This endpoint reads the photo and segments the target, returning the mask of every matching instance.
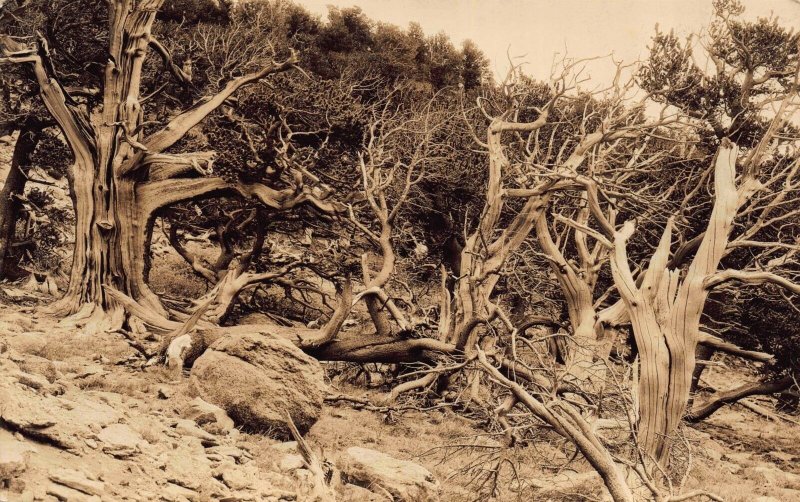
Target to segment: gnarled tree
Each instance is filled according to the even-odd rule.
[[[290,54],[279,61],[261,60],[253,71],[233,76],[214,94],[202,97],[191,106],[175,114],[160,129],[145,121],[142,91],[143,69],[149,48],[156,44],[151,29],[163,0],[116,0],[108,3],[107,59],[104,65],[101,86],[102,101],[94,107],[81,106],[60,81],[50,53],[48,40],[41,34],[31,34],[34,43],[23,43],[9,37],[2,37],[2,63],[28,64],[33,71],[43,102],[60,128],[74,155],[71,174],[76,213],[76,239],[70,284],[65,296],[55,307],[57,311],[98,322],[95,327],[120,325],[124,310],[104,291],[108,286],[122,291],[156,313],[167,314],[146,283],[146,255],[154,216],[159,209],[184,200],[221,193],[233,193],[258,200],[269,208],[284,209],[309,201],[324,209],[330,209],[320,198],[320,193],[303,183],[303,175],[293,178],[280,189],[261,183],[245,183],[211,176],[210,152],[169,153],[169,149],[242,88],[252,85],[272,75],[291,69],[297,62],[297,54]]]

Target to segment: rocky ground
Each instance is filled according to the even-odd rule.
[[[447,447],[481,435],[481,426],[446,409],[397,411],[356,409],[346,402],[322,405],[322,392],[357,394],[360,388],[336,389],[328,384],[299,389],[307,401],[285,405],[305,407],[308,420],[297,420],[313,452],[311,461],[304,459],[297,443],[288,439],[281,417],[261,404],[288,399],[282,389],[297,389],[302,379],[291,376],[298,372],[315,372],[315,362],[303,360],[303,354],[289,354],[274,365],[235,352],[250,342],[233,340],[207,360],[198,360],[204,369],[193,376],[158,366],[143,367],[143,358],[121,333],[85,335],[80,327],[57,322],[22,297],[0,308],[0,501],[64,500],[69,501],[305,501],[327,496],[343,501],[426,500],[460,501],[481,500],[468,476],[460,475],[475,457],[456,455]],[[800,501],[800,444],[797,440],[799,427],[785,420],[773,421],[740,406],[718,412],[710,421],[686,433],[693,450],[691,475],[685,486],[711,489],[729,501]],[[565,470],[556,475],[531,460],[529,448],[510,451],[525,481],[516,493],[507,490],[501,500],[581,500],[584,496],[601,497],[594,477]],[[243,387],[257,385],[256,372],[270,373],[286,385],[267,386],[255,398]],[[207,384],[227,376],[242,377],[241,383]],[[318,479],[333,474],[332,492]],[[235,401],[236,395],[248,395],[250,399]],[[268,347],[263,350],[290,350],[283,347]]]
[[[314,500],[317,485],[295,442],[280,442],[262,434],[242,432],[223,410],[201,399],[184,374],[177,375],[162,367],[140,368],[141,359],[120,334],[83,335],[78,328],[61,326],[30,308],[4,309],[0,312],[0,501],[64,500],[69,501],[247,501]],[[416,500],[436,499],[439,487],[431,472],[416,464],[391,457],[373,449],[351,446],[335,454],[339,480],[335,484],[339,500],[388,500],[388,494]]]

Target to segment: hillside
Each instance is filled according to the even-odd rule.
[[[307,500],[313,490],[312,475],[303,465],[294,442],[282,443],[262,435],[243,432],[197,411],[187,373],[176,375],[162,366],[141,367],[146,361],[121,333],[85,336],[79,327],[64,326],[42,312],[37,295],[28,295],[6,303],[0,313],[0,396],[0,473],[4,478],[0,500],[12,502],[38,500],[190,501]],[[360,404],[336,399],[325,404],[320,418],[306,437],[312,448],[335,467],[337,501],[387,500],[382,488],[345,484],[348,470],[340,470],[348,448],[363,447],[424,466],[437,480],[425,497],[400,500],[474,501],[478,486],[469,483],[476,473],[464,471],[484,453],[478,448],[465,450],[464,445],[501,445],[486,438],[481,423],[466,419],[446,407],[430,409],[389,408],[370,411]],[[698,427],[687,429],[686,436],[695,453],[686,488],[703,487],[730,502],[800,501],[800,426],[785,419],[771,420],[739,405],[724,409]],[[503,454],[517,466],[521,486],[510,482],[498,500],[574,500],[601,495],[596,474],[588,474],[586,463],[577,460],[559,467],[559,473],[544,469],[533,460],[548,453],[555,462],[569,461],[556,451],[543,452],[544,445],[514,448]],[[331,382],[329,396],[344,395],[362,400],[377,396],[346,383]],[[709,383],[724,383],[730,373],[721,366],[707,373]]]

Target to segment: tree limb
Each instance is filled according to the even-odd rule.
[[[741,357],[747,359],[760,362],[768,362],[774,359],[774,355],[763,352],[747,350],[729,342],[705,332],[700,332],[698,343],[705,345],[718,351]]]
[[[257,82],[270,75],[286,71],[294,67],[299,60],[296,52],[292,51],[291,55],[282,62],[273,62],[260,70],[232,80],[219,92],[215,95],[202,98],[191,107],[174,118],[161,130],[149,136],[143,142],[149,152],[159,153],[164,151],[178,141],[192,128],[198,124],[226,101],[230,97],[241,88]],[[131,163],[128,168],[134,168],[137,164]]]
[[[731,269],[727,269],[710,276],[705,280],[704,285],[708,290],[730,281],[739,281],[747,284],[758,285],[768,283],[774,284],[796,294],[800,294],[800,285],[776,274],[765,271],[747,271]]]
[[[696,423],[708,417],[725,405],[734,403],[746,397],[757,395],[771,395],[789,389],[794,383],[794,379],[789,375],[778,380],[767,382],[748,383],[732,389],[715,393],[707,401],[694,407],[687,415],[687,420]]]

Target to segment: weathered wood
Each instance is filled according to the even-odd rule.
[[[745,398],[756,395],[770,395],[778,393],[790,388],[796,383],[790,375],[777,380],[764,382],[748,383],[732,389],[717,392],[711,396],[705,401],[695,406],[687,415],[687,420],[691,422],[698,422],[707,418],[725,405],[735,403]]]

